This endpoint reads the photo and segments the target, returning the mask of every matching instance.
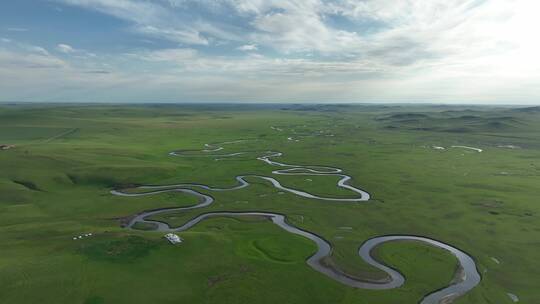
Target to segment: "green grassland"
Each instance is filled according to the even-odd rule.
[[[512,303],[506,292],[516,294],[522,303],[540,303],[537,287],[540,283],[540,206],[538,197],[540,182],[540,108],[508,108],[451,106],[365,106],[269,105],[264,106],[210,105],[0,105],[0,144],[16,145],[0,154],[0,303],[79,303],[83,304],[122,303],[417,303],[426,294],[449,284],[456,268],[456,260],[444,251],[414,242],[395,242],[382,245],[374,251],[379,260],[401,271],[408,280],[400,289],[378,291],[353,289],[342,285],[306,266],[305,259],[315,252],[315,245],[301,237],[289,234],[267,220],[256,218],[214,218],[202,222],[189,231],[180,233],[185,242],[173,247],[143,224],[137,231],[120,228],[123,220],[144,210],[194,205],[197,199],[184,193],[166,193],[144,197],[121,197],[110,195],[109,190],[145,184],[160,185],[195,182],[218,187],[235,186],[235,175],[270,175],[275,168],[255,159],[264,150],[284,152],[279,162],[338,167],[354,178],[352,184],[369,192],[373,200],[363,203],[338,203],[305,199],[276,189],[268,182],[249,176],[251,187],[229,192],[200,191],[215,198],[214,204],[204,209],[165,213],[154,218],[178,226],[199,214],[211,211],[266,211],[286,214],[290,223],[320,235],[334,245],[333,255],[328,261],[356,277],[379,279],[385,275],[362,261],[357,255],[357,248],[368,238],[389,234],[410,234],[435,238],[462,249],[474,257],[483,279],[479,285],[455,303]],[[329,176],[273,176],[284,185],[322,196],[351,197],[351,193],[336,187],[337,178]],[[231,158],[169,156],[170,150],[202,150],[205,143],[216,143],[242,139],[247,141],[228,145],[218,153],[250,152]],[[482,153],[460,148],[453,145],[482,148]],[[94,235],[76,241],[72,237],[90,232]]]

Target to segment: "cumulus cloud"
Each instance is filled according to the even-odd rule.
[[[540,25],[540,20],[535,16],[540,4],[529,0],[409,0],[405,1],[383,0],[147,0],[54,0],[62,4],[75,6],[122,19],[127,26],[118,29],[122,35],[134,34],[155,41],[148,49],[134,48],[127,57],[111,51],[99,60],[84,56],[84,51],[63,43],[57,46],[58,55],[70,65],[74,74],[79,66],[83,77],[106,77],[110,83],[139,83],[138,88],[156,92],[152,85],[180,98],[214,100],[222,96],[230,99],[273,100],[280,98],[309,101],[312,97],[343,101],[379,100],[386,101],[503,101],[512,96],[525,101],[535,101],[540,97],[540,43],[534,32]],[[53,59],[46,49],[33,46],[24,51],[36,56]],[[143,77],[130,77],[131,73],[148,75],[148,79]],[[111,74],[87,72],[116,70]],[[106,60],[109,66],[102,67],[100,60]],[[195,87],[205,92],[196,92]]]
[[[510,2],[502,0],[435,0],[431,1],[413,0],[397,2],[388,0],[333,0],[329,1],[313,0],[197,0],[167,0],[153,1],[131,0],[56,0],[64,3],[91,9],[133,23],[132,29],[138,33],[187,45],[214,46],[229,41],[242,42],[246,45],[264,46],[280,52],[285,56],[296,53],[316,53],[326,56],[369,56],[381,54],[398,64],[413,63],[418,58],[432,58],[450,53],[462,52],[473,47],[498,47],[490,44],[508,37],[497,37],[492,33],[482,33],[475,29],[487,29],[495,24],[500,24],[526,0],[521,0]],[[235,15],[243,21],[240,25],[223,19],[225,15]]]

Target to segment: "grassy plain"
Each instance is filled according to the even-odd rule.
[[[381,260],[403,272],[408,282],[401,288],[384,291],[359,290],[345,287],[308,267],[304,261],[316,248],[308,240],[289,234],[265,220],[229,218],[210,219],[181,234],[186,242],[179,246],[169,246],[158,232],[120,229],[120,219],[148,209],[193,205],[197,199],[178,192],[138,198],[113,196],[108,192],[115,187],[142,184],[167,184],[194,182],[223,187],[235,185],[235,175],[257,174],[270,175],[274,168],[255,159],[259,151],[275,150],[285,153],[279,162],[340,167],[353,177],[354,185],[371,193],[374,199],[366,203],[339,203],[315,201],[280,192],[267,183],[253,177],[251,187],[231,192],[205,192],[217,199],[211,207],[158,217],[176,226],[205,211],[271,211],[286,214],[292,224],[321,235],[335,246],[331,261],[352,275],[377,279],[385,275],[363,263],[355,251],[368,238],[388,234],[413,234],[439,239],[466,251],[476,259],[483,280],[478,287],[455,303],[512,303],[506,292],[516,294],[523,303],[539,303],[540,265],[540,233],[538,193],[540,182],[540,110],[480,107],[404,106],[332,106],[138,105],[110,106],[88,105],[0,105],[0,144],[12,144],[16,147],[0,152],[0,303],[315,303],[416,303],[429,292],[445,286],[451,280],[457,263],[451,255],[421,244],[399,242],[382,245],[376,252]],[[337,179],[330,177],[274,176],[284,185],[320,195],[350,197],[351,193],[335,187]],[[246,142],[227,145],[222,153],[253,152],[227,159],[170,157],[170,150],[201,150],[204,144],[249,138]],[[480,153],[452,145],[474,146],[485,150]],[[89,232],[94,236],[75,241],[72,237]]]

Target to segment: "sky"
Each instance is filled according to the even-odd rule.
[[[210,0],[19,0],[0,2],[0,102],[26,101],[32,102],[240,102],[349,103],[353,102],[495,104],[540,104],[540,1],[533,0]]]

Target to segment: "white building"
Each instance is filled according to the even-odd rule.
[[[171,244],[177,244],[182,242],[183,241],[178,235],[171,233],[169,233],[164,236]]]

